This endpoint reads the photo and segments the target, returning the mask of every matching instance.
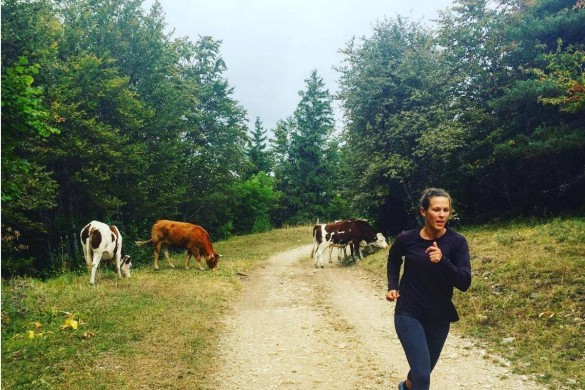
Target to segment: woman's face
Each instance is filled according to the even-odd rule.
[[[429,208],[426,210],[421,207],[420,211],[425,220],[425,226],[437,231],[441,230],[445,227],[446,223],[450,216],[451,212],[450,202],[449,197],[437,196],[430,198]]]

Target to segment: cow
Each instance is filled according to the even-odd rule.
[[[329,263],[332,263],[332,255],[333,249],[337,248],[337,259],[339,260],[343,252],[344,259],[348,257],[347,252],[348,245],[350,249],[350,254],[353,259],[354,253],[354,248],[351,242],[347,243],[343,243],[335,244],[337,243],[332,243],[328,246],[329,250]],[[317,224],[313,226],[313,245],[311,253],[311,258],[313,258],[322,240],[321,237],[321,229],[327,225],[325,224]],[[340,221],[335,221],[335,223],[342,222]]]
[[[328,248],[332,246],[343,247],[349,244],[353,254],[357,252],[358,259],[362,259],[360,244],[362,241],[380,248],[386,248],[388,245],[384,236],[380,233],[376,233],[372,227],[367,222],[362,220],[351,219],[329,224],[313,226],[313,237],[314,241],[313,250],[315,267],[319,267],[324,268],[322,256],[323,252]]]
[[[221,255],[214,250],[209,235],[205,229],[201,226],[189,223],[166,220],[157,220],[153,226],[151,232],[151,239],[147,241],[136,241],[136,246],[142,246],[152,242],[154,249],[154,268],[159,270],[158,260],[162,244],[168,244],[164,249],[165,256],[170,267],[175,268],[169,255],[168,246],[186,249],[185,269],[189,269],[189,262],[192,255],[198,262],[199,270],[203,270],[201,257],[204,258],[209,269],[214,270],[217,268],[217,264]]]
[[[116,226],[107,224],[94,220],[88,224],[81,230],[80,237],[81,242],[90,277],[90,285],[95,285],[96,272],[102,259],[106,260],[114,264],[117,277],[122,278],[122,276],[130,279],[130,274],[131,260],[130,256],[125,255],[122,244],[122,236]]]

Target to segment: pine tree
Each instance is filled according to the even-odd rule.
[[[271,171],[271,165],[269,153],[267,150],[267,138],[266,131],[263,127],[260,118],[256,117],[255,125],[251,135],[250,144],[247,153],[249,159],[252,165],[250,175],[254,175],[260,172],[264,172],[267,173]]]
[[[299,92],[301,99],[294,113],[294,127],[291,134],[288,158],[283,168],[283,174],[287,187],[283,189],[284,195],[283,199],[287,213],[294,221],[309,221],[325,217],[327,199],[333,195],[334,168],[332,162],[332,153],[336,150],[336,146],[330,143],[334,128],[334,120],[332,106],[332,96],[325,87],[323,80],[314,69],[306,82],[306,90]]]

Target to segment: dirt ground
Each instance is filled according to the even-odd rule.
[[[311,246],[304,246],[269,258],[263,267],[245,278],[245,287],[234,306],[234,311],[225,320],[225,332],[221,337],[220,371],[215,382],[216,389],[352,389],[397,389],[397,383],[405,377],[408,367],[392,323],[394,304],[385,300],[385,282],[356,267],[343,267],[337,262],[325,264],[325,269],[316,269],[309,258]],[[482,389],[532,390],[545,388],[527,378],[512,374],[506,367],[506,361],[489,355],[473,341],[458,337],[455,323],[431,380],[431,390]]]

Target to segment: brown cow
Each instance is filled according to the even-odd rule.
[[[165,244],[164,252],[170,267],[175,268],[169,254],[168,247],[179,247],[187,250],[185,264],[185,268],[189,270],[189,263],[191,256],[194,256],[199,265],[199,269],[203,270],[201,259],[202,256],[211,270],[215,269],[221,255],[214,250],[208,234],[206,230],[200,226],[189,223],[164,220],[159,220],[153,225],[151,233],[151,239],[147,241],[137,241],[136,245],[141,246],[152,242],[154,249],[154,265],[155,269],[159,269],[158,262],[161,246]]]

